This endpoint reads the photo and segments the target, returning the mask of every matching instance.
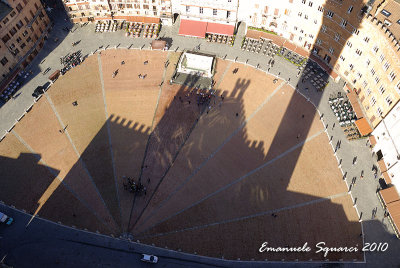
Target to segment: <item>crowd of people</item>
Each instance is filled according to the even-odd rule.
[[[139,182],[137,183],[131,178],[127,177],[123,177],[123,178],[126,182],[123,183],[124,189],[132,193],[145,193],[145,195],[147,190],[145,186]]]
[[[64,66],[61,70],[61,72],[63,75],[69,70],[79,65],[82,61],[82,55],[81,50],[80,50],[70,54],[68,54],[60,59],[60,63]]]

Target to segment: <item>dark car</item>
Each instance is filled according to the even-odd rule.
[[[44,89],[43,86],[38,86],[34,91],[32,95],[33,97],[37,98],[42,94],[44,93]]]

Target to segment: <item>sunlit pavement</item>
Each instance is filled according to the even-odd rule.
[[[366,253],[366,259],[368,264],[392,265],[398,263],[396,253],[400,243],[395,237],[387,219],[383,217],[383,212],[376,195],[378,182],[374,177],[371,169],[376,160],[372,159],[370,150],[366,145],[366,140],[348,142],[339,126],[332,128],[336,120],[328,105],[328,98],[330,93],[342,90],[343,82],[336,83],[331,80],[324,93],[318,93],[313,89],[305,90],[306,85],[299,88],[299,92],[309,98],[311,102],[318,101],[318,109],[323,115],[322,120],[327,127],[327,136],[332,137],[332,144],[334,148],[339,139],[343,142],[337,153],[338,160],[342,160],[341,168],[346,175],[347,185],[351,183],[353,177],[357,177],[356,183],[351,190],[353,201],[356,197],[356,207],[361,216],[365,242],[389,242],[389,249],[383,253]],[[101,49],[129,48],[141,49],[149,49],[151,39],[138,38],[134,39],[125,37],[123,31],[112,33],[94,33],[94,24],[81,27],[75,25],[68,35],[62,30],[66,23],[61,16],[56,23],[44,47],[27,69],[33,72],[28,83],[24,85],[16,99],[12,99],[0,108],[0,137],[14,125],[17,120],[34,102],[31,95],[37,86],[42,85],[48,81],[47,77],[54,71],[61,68],[60,57],[77,50],[82,50],[82,55],[88,55]],[[120,244],[127,248],[127,252],[118,250],[125,258],[114,258],[115,250],[110,249],[110,259],[105,260],[101,264],[114,266],[114,261],[122,261],[127,263],[120,263],[122,267],[135,261],[139,263],[139,254],[131,254],[130,248],[134,244],[101,236],[94,236],[44,221],[33,220],[31,224],[26,230],[24,226],[28,221],[26,215],[19,214],[15,225],[7,229],[1,229],[1,235],[2,255],[6,252],[10,254],[9,258],[21,261],[27,260],[27,263],[19,263],[18,267],[28,266],[30,258],[26,255],[19,258],[19,254],[26,254],[28,248],[36,243],[40,243],[42,249],[46,247],[50,249],[56,245],[60,249],[57,253],[50,251],[39,251],[44,255],[50,255],[43,258],[44,262],[53,258],[52,262],[62,266],[66,263],[73,264],[84,263],[77,260],[76,254],[86,249],[92,252],[84,255],[88,264],[96,258],[91,258],[91,254],[106,256],[108,253],[100,253],[96,250],[108,252],[108,248],[117,248]],[[234,47],[215,43],[208,43],[201,39],[177,36],[177,26],[169,27],[164,27],[160,33],[161,37],[171,37],[173,41],[170,50],[192,49],[200,44],[200,51],[213,53],[222,58],[243,62],[266,71],[268,67],[267,63],[269,58],[255,53],[245,52],[239,49],[237,44],[241,41],[241,37],[237,37],[237,41]],[[298,71],[296,67],[279,57],[275,57],[275,64],[270,73],[277,75],[284,79],[290,78],[290,85],[296,86],[299,79],[296,75]],[[73,242],[64,240],[83,236],[89,240],[95,240],[97,244],[102,246],[87,247],[80,242]],[[52,70],[44,76],[42,72],[49,66]],[[352,165],[352,160],[356,155],[358,160],[356,165]],[[376,218],[372,219],[372,211],[377,208]],[[70,255],[61,252],[61,244]],[[377,228],[380,222],[388,229]],[[79,45],[72,47],[72,43],[80,40]],[[364,171],[364,179],[360,179],[361,171]],[[157,248],[150,251],[157,255]],[[40,252],[31,250],[31,255]],[[59,235],[52,237],[51,233]],[[165,251],[172,255],[176,253]],[[79,249],[74,247],[79,244]],[[107,244],[107,249],[102,247]],[[149,249],[147,246],[139,246]],[[56,37],[59,41],[55,42]]]

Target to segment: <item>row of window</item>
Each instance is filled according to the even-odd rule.
[[[218,11],[217,9],[213,9],[213,16],[217,16],[218,15]],[[204,8],[203,7],[199,7],[199,14],[203,14],[204,10]],[[191,7],[192,6],[186,6],[186,12],[189,13],[190,13]],[[231,11],[226,11],[226,18],[229,18],[231,14]]]

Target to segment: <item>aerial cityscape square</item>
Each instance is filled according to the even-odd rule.
[[[400,267],[400,105],[400,0],[206,0],[1,0],[0,8],[0,267],[204,267]]]

